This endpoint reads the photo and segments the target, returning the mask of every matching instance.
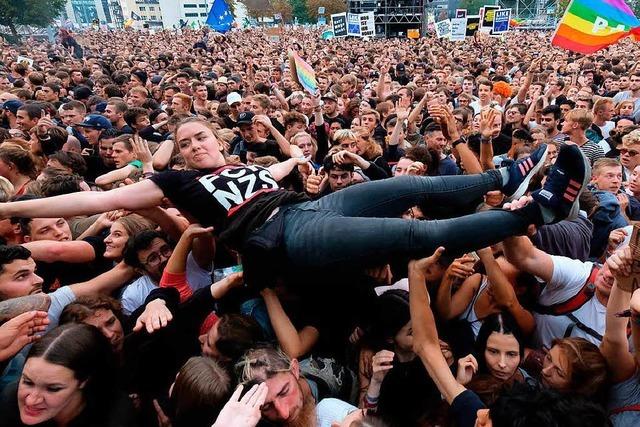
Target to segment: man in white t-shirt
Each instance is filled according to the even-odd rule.
[[[160,233],[149,231],[138,234],[130,247],[125,252],[125,262],[129,265],[136,268],[143,275],[124,288],[120,297],[123,313],[129,315],[142,305],[151,291],[158,287],[164,269],[173,251],[167,242]],[[209,269],[199,266],[191,253],[188,254],[186,267],[187,281],[193,291],[212,284],[212,264]]]
[[[519,270],[532,274],[545,283],[538,300],[539,308],[535,311],[536,325],[534,340],[536,346],[545,346],[550,348],[553,339],[567,337],[582,337],[599,346],[605,329],[606,307],[614,278],[606,265],[600,268],[589,262],[583,262],[560,256],[552,256],[535,247],[527,237],[515,237],[504,240],[504,251],[506,258]]]

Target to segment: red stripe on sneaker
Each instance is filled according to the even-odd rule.
[[[523,176],[526,175],[527,172],[523,163],[521,163],[517,166],[519,166],[520,171]]]
[[[529,167],[531,170],[534,166],[532,159],[529,156],[526,160],[526,162],[529,166]]]
[[[579,189],[577,190],[571,187],[567,187],[566,192],[574,195],[577,195],[579,191]]]

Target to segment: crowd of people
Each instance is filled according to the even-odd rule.
[[[0,67],[0,426],[116,427],[389,426],[633,426],[640,423],[640,299],[634,222],[640,219],[640,51],[630,39],[587,57],[551,47],[547,32],[520,31],[498,38],[479,33],[460,44],[430,36],[419,39],[322,39],[318,29],[294,26],[275,33],[256,28],[220,34],[205,29],[162,31],[109,30],[61,31],[54,44],[28,39],[20,45],[1,45]],[[295,50],[315,69],[318,92],[304,92],[289,67],[288,50]]]

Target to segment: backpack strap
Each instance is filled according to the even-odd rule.
[[[600,268],[597,264],[593,264],[590,274],[586,282],[577,294],[565,301],[549,306],[537,305],[535,311],[541,314],[558,315],[564,315],[572,312],[580,308],[592,298],[595,292],[595,280],[599,272]]]
[[[632,405],[616,408],[615,408],[609,411],[609,414],[612,415],[618,414],[623,412],[636,411],[640,411],[640,404],[634,404],[636,405]]]
[[[575,326],[576,327],[599,341],[602,341],[603,336],[593,329],[583,323],[572,313],[567,313],[565,316],[569,318],[573,323],[570,324],[565,331],[564,338],[570,337],[572,332]]]

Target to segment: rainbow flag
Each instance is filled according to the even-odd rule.
[[[640,26],[640,22],[629,7],[623,0],[572,0],[568,6],[552,38],[552,44],[569,50],[585,54],[591,54],[610,45],[631,34],[637,33]]]
[[[292,78],[309,93],[313,95],[317,92],[318,86],[313,68],[299,56],[297,52],[291,50],[289,53],[289,61]]]

